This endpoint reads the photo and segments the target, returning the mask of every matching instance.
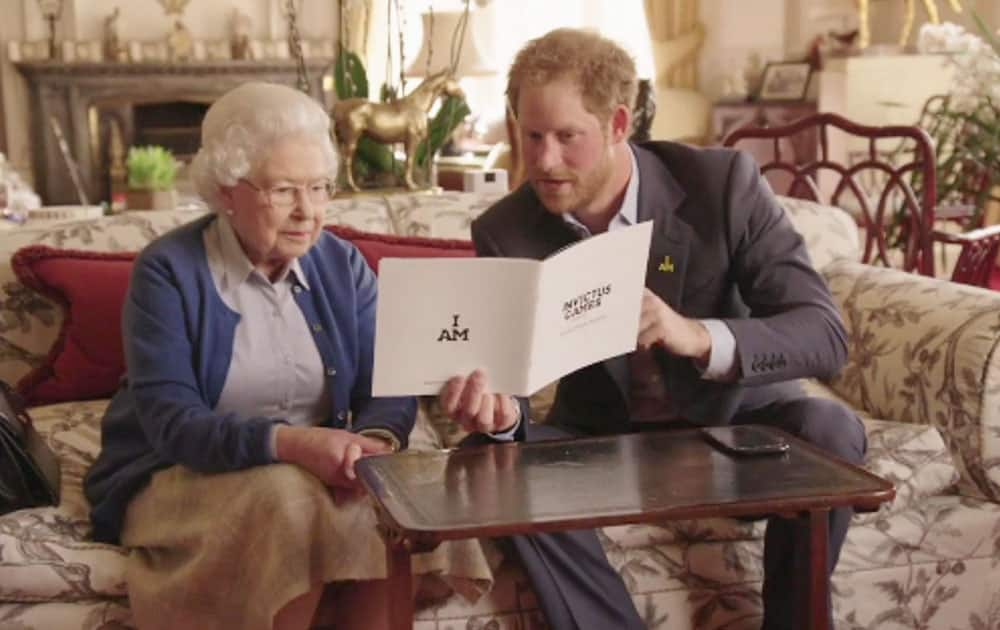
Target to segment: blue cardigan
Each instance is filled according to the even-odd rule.
[[[235,329],[241,317],[226,306],[215,288],[203,242],[203,231],[216,217],[212,215],[182,226],[150,243],[136,259],[122,316],[127,377],[111,401],[102,422],[102,451],[85,478],[85,493],[91,504],[95,540],[117,543],[129,500],[148,483],[154,472],[178,464],[205,473],[232,471],[270,463],[270,427],[285,420],[269,417],[247,417],[214,413],[231,361]],[[389,430],[404,447],[415,420],[416,403],[414,398],[372,398],[371,391],[376,295],[376,279],[356,247],[326,232],[299,262],[309,287],[293,293],[309,325],[323,363],[332,406],[323,426],[347,428],[355,432],[374,428]]]

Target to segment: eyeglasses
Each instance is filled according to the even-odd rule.
[[[241,180],[256,191],[263,194],[271,206],[277,208],[290,208],[296,205],[299,193],[312,204],[325,204],[332,199],[336,191],[335,185],[328,180],[322,180],[302,185],[282,185],[265,190],[246,179]]]

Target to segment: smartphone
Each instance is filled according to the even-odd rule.
[[[789,449],[789,444],[782,436],[753,425],[738,425],[734,426],[705,427],[701,429],[702,435],[715,446],[728,453],[741,456],[782,454]]]

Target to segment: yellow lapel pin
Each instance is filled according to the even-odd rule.
[[[659,263],[658,270],[661,272],[670,273],[674,272],[675,268],[674,264],[670,256],[665,256],[663,262]]]

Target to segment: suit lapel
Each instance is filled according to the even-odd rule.
[[[638,221],[652,220],[654,224],[646,273],[646,286],[673,308],[680,309],[692,230],[688,224],[675,218],[677,210],[685,201],[687,194],[658,157],[647,149],[633,145],[639,172]],[[581,239],[562,218],[547,211],[533,194],[535,218],[530,255],[543,259],[556,251]],[[627,354],[604,360],[603,366],[616,385],[627,408],[629,399],[630,378]]]
[[[685,202],[686,196],[681,186],[658,158],[653,153],[635,146],[636,158],[639,168],[638,221],[652,220],[654,224],[647,267],[646,286],[673,308],[679,309],[687,271],[689,245],[692,241],[691,228],[687,223],[678,219],[676,213],[678,208]]]
[[[676,211],[686,197],[684,191],[659,159],[647,150],[632,144],[639,172],[639,184],[637,218],[639,222],[650,220],[654,222],[646,274],[646,286],[673,308],[678,309],[682,293],[688,254],[690,226],[676,219]],[[604,361],[604,366],[616,384],[627,406],[630,399],[630,375],[627,354]]]

